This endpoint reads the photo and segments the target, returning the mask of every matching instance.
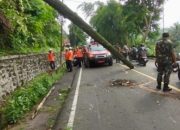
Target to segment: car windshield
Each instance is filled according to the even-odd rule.
[[[102,51],[106,50],[103,46],[99,45],[94,45],[90,47],[90,50],[93,51]]]

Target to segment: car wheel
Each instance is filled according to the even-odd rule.
[[[113,64],[113,60],[111,58],[109,61],[109,66],[112,66]]]
[[[88,59],[89,58],[85,58],[84,60],[84,64],[86,68],[89,68],[90,67],[90,63]]]

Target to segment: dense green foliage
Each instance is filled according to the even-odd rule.
[[[81,9],[88,15],[86,16],[91,16],[90,18],[90,22],[93,27],[110,42],[113,44],[119,43],[122,47],[123,44],[128,44],[129,46],[135,44],[147,43],[151,43],[152,39],[157,40],[157,38],[159,34],[159,27],[158,22],[160,18],[160,14],[162,10],[162,4],[163,4],[165,0],[154,1],[150,0],[146,0],[142,1],[138,0],[121,0],[118,2],[114,0],[110,0],[105,4],[94,2],[94,4],[90,3],[84,3],[80,5]],[[121,1],[123,1],[123,5],[122,3]]]
[[[114,1],[112,1],[108,3],[108,5],[101,6],[96,12],[96,13],[97,14],[92,17],[90,22],[97,31],[98,32],[103,36],[110,42],[113,44],[116,44],[117,42],[121,42],[122,36],[123,34],[124,36],[125,32],[123,32],[122,24],[123,24],[122,10],[122,6],[116,2]]]
[[[69,39],[72,46],[75,46],[82,45],[86,44],[86,40],[87,36],[79,27],[73,24],[70,24],[69,27]]]
[[[180,24],[179,23],[175,23],[173,26],[167,29],[166,30],[170,33],[170,37],[172,41],[174,44],[175,49],[177,53],[180,53]]]
[[[32,109],[34,105],[38,103],[47,93],[52,86],[52,84],[56,81],[64,74],[65,70],[62,68],[55,72],[57,73],[52,74],[52,76],[46,73],[36,77],[36,78],[29,83],[25,86],[18,89],[14,91],[6,101],[6,102],[3,107],[2,106],[0,111],[1,115],[1,122],[0,126],[5,126],[5,125],[15,123],[25,115],[25,113],[26,113]],[[1,130],[1,127],[0,128]]]
[[[34,51],[45,50],[50,47],[55,48],[59,46],[61,40],[60,36],[60,26],[56,19],[56,18],[58,14],[54,9],[49,6],[42,0],[0,0],[0,30],[1,28],[0,35],[0,43],[1,49],[0,51],[5,50],[20,52],[30,52]]]

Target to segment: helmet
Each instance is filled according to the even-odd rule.
[[[69,50],[70,49],[66,47],[65,50]]]
[[[50,52],[53,50],[50,48],[49,51]]]

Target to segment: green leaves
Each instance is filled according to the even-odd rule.
[[[72,24],[70,25],[69,26],[69,36],[70,42],[72,46],[82,45],[86,43],[86,41],[87,35],[77,26],[73,24]]]
[[[119,43],[122,44],[130,44],[128,45],[136,44],[137,39],[137,37],[139,42],[139,35],[141,35],[140,43],[145,42],[146,42],[155,35],[153,34],[159,34],[157,33],[159,30],[157,21],[160,19],[160,13],[164,0],[155,1],[149,0],[140,1],[138,0],[121,0],[119,1],[123,1],[123,5],[121,2],[116,2],[115,0],[111,0],[105,5],[101,4],[97,9],[98,10],[94,10],[92,9],[96,9],[92,7],[93,4],[94,6],[97,4],[88,3],[84,3],[80,6],[83,11],[89,16],[88,14],[91,13],[91,18],[90,22],[93,27],[110,42],[113,44]],[[92,16],[92,14],[93,10],[94,12]]]
[[[2,38],[2,40],[0,40],[0,45],[2,44],[3,45],[1,49],[8,49],[15,50],[19,52],[27,52],[30,50],[36,49],[36,51],[38,46],[39,50],[44,50],[41,48],[49,48],[47,47],[59,48],[60,38],[60,24],[54,19],[56,18],[58,14],[56,11],[41,0],[35,0],[31,1],[25,0],[12,0],[4,1],[6,0],[2,1],[1,0],[0,8],[0,12],[2,12],[6,17],[11,24],[12,32],[7,32],[8,37],[0,34],[0,38]]]

